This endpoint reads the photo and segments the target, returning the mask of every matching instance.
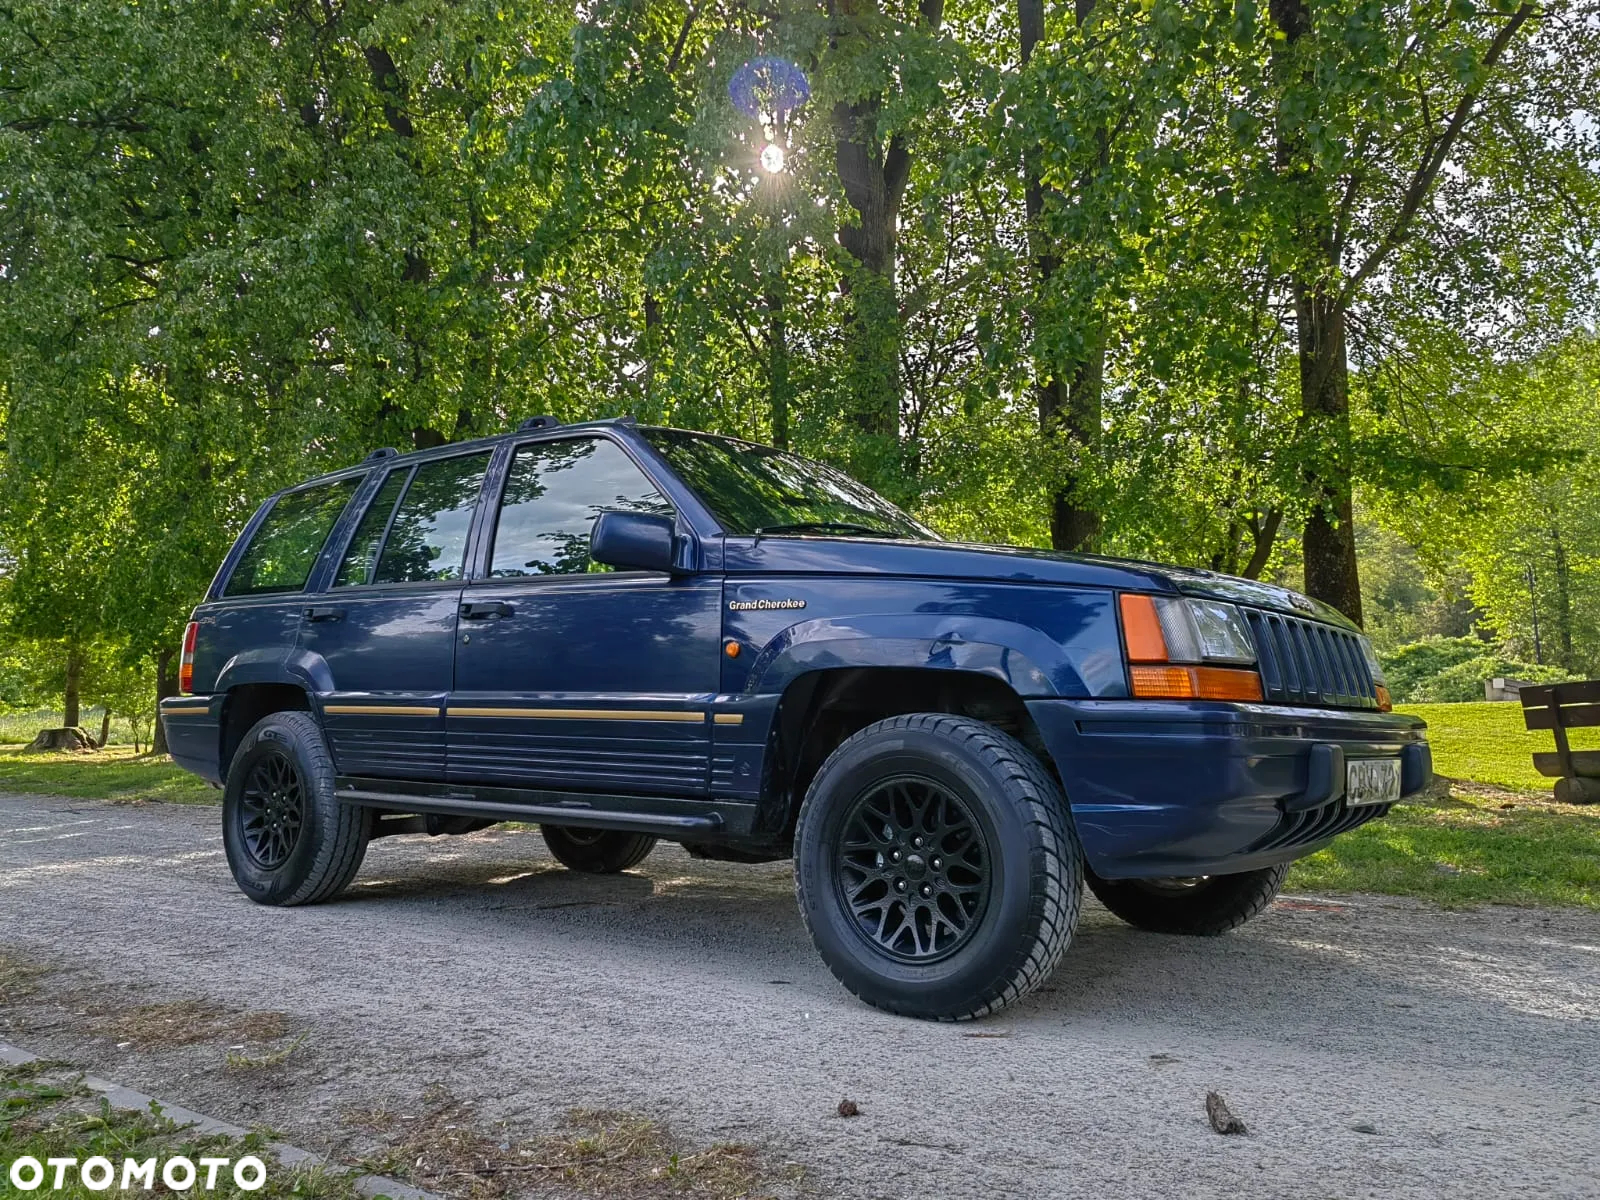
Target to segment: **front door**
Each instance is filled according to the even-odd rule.
[[[715,577],[612,570],[589,559],[589,538],[595,516],[608,510],[672,513],[672,507],[620,444],[599,435],[528,443],[514,449],[497,514],[484,579],[471,582],[463,591],[452,694],[447,718],[449,778],[454,782],[661,795],[697,795],[709,789],[710,701],[719,684],[720,583]]]
[[[443,781],[445,769],[444,708],[452,678],[454,644],[470,529],[490,457],[486,451],[398,467],[389,473],[357,526],[330,589],[309,600],[301,625],[301,649],[322,659],[330,686],[317,694],[336,765],[340,774]]]

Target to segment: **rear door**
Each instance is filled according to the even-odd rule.
[[[212,691],[225,667],[230,675],[223,685],[280,679],[282,665],[294,648],[305,600],[302,595],[329,535],[363,480],[360,474],[287,492],[277,497],[255,522],[220,592],[196,614],[200,629],[195,650],[195,691]]]
[[[317,695],[338,770],[341,774],[442,781],[445,768],[444,705],[451,685],[455,632],[471,531],[491,452],[481,450],[391,468],[351,536],[329,589],[306,604],[300,634],[301,650],[323,661],[325,685]]]
[[[672,514],[672,506],[624,448],[606,437],[591,435],[525,443],[514,448],[496,508],[484,579],[474,579],[463,592],[454,684],[448,717],[449,775],[451,781],[690,796],[708,791],[711,719],[708,705],[719,684],[720,578],[610,569],[589,559],[589,537],[597,514],[609,510]]]

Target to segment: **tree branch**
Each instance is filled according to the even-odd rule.
[[[1340,298],[1341,306],[1347,305],[1354,293],[1404,239],[1415,215],[1430,191],[1434,181],[1465,126],[1479,97],[1479,89],[1469,89],[1460,98],[1447,126],[1425,153],[1404,193],[1400,210],[1393,225],[1346,283]],[[1495,35],[1481,63],[1486,72],[1498,63],[1518,31],[1534,13],[1535,6],[1524,2]]]

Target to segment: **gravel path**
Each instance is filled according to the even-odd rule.
[[[1089,902],[1077,941],[1045,992],[981,1025],[941,1026],[888,1017],[853,1002],[815,957],[795,910],[787,863],[753,867],[698,862],[666,845],[628,876],[590,879],[559,869],[535,832],[490,830],[470,837],[378,841],[347,899],[304,910],[262,910],[234,891],[221,851],[218,809],[0,796],[0,948],[58,966],[58,1016],[20,1005],[0,1014],[0,1038],[75,1060],[95,1073],[242,1124],[266,1123],[300,1146],[339,1148],[344,1114],[357,1107],[413,1104],[433,1084],[476,1103],[483,1116],[538,1127],[572,1105],[633,1109],[698,1140],[741,1140],[803,1165],[816,1193],[851,1197],[1082,1196],[1421,1197],[1600,1196],[1600,914],[1542,909],[1445,913],[1402,901],[1286,899],[1242,931],[1220,940],[1189,940],[1137,933]],[[217,1068],[216,1053],[140,1052],[93,1033],[92,1010],[109,996],[124,1004],[189,997],[288,1013],[309,1031],[301,1064],[259,1083]],[[1220,1138],[1202,1110],[1207,1089],[1220,1090],[1251,1134]],[[863,1115],[844,1121],[834,1110],[848,1096]]]

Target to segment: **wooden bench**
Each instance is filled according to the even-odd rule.
[[[1566,731],[1571,728],[1600,726],[1600,680],[1591,681],[1523,687],[1520,693],[1527,730],[1552,730],[1556,747],[1555,753],[1536,753],[1532,756],[1535,768],[1543,775],[1556,778],[1554,792],[1556,801],[1575,804],[1600,803],[1600,751],[1572,751]]]

